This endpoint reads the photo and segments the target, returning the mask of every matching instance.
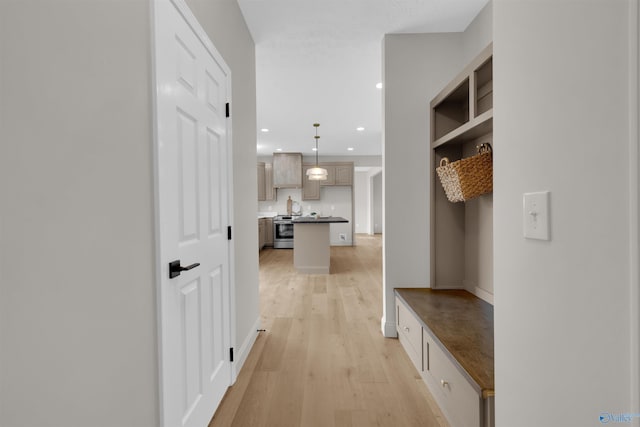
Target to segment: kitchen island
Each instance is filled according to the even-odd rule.
[[[301,273],[314,274],[330,274],[330,223],[348,223],[347,219],[340,217],[300,217],[293,220],[294,228],[294,266],[297,271]]]

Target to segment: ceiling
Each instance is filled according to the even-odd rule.
[[[381,80],[381,44],[385,33],[455,32],[464,30],[489,0],[237,0],[256,45],[257,127],[257,155],[269,155],[278,150],[313,155],[315,129],[312,123],[319,123],[319,152],[321,156],[381,155],[381,104],[382,90],[375,88]]]

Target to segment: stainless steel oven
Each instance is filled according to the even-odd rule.
[[[274,248],[293,248],[293,236],[294,227],[291,216],[276,216],[273,221],[274,230],[273,234],[274,238]]]

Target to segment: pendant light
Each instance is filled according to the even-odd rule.
[[[309,180],[314,181],[327,180],[327,176],[328,174],[326,169],[319,167],[318,160],[318,140],[321,136],[318,136],[318,128],[320,125],[318,122],[313,124],[316,130],[315,140],[316,150],[316,162],[315,167],[311,168],[307,170],[306,174]]]

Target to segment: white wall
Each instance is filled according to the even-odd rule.
[[[236,359],[233,369],[239,370],[257,333],[259,321],[258,254],[255,249],[258,245],[258,234],[256,216],[257,205],[256,138],[256,99],[255,46],[236,0],[187,0],[188,4],[231,70],[232,74],[232,103],[231,108],[233,147],[233,165],[234,207],[233,230],[236,263],[234,276],[236,299],[235,303],[236,315],[235,351]]]
[[[382,327],[385,336],[395,336],[395,314],[393,289],[397,287],[423,287],[428,285],[429,271],[429,227],[428,223],[429,173],[426,167],[429,163],[429,100],[463,67],[460,55],[462,47],[462,33],[444,34],[393,34],[384,36],[383,45],[383,195],[384,200],[383,269],[384,301]]]
[[[393,289],[397,287],[429,287],[429,189],[430,171],[426,166],[431,164],[429,145],[429,104],[431,99],[475,56],[492,41],[492,5],[487,5],[464,33],[414,34],[389,34],[384,37],[383,44],[383,195],[384,200],[383,269],[384,302],[382,324],[384,336],[395,336],[395,313]]]
[[[0,342],[0,426],[158,426],[159,411],[154,262],[150,55],[150,11],[148,2],[49,2],[4,0],[0,2],[0,116],[3,122],[0,131]]]
[[[4,0],[0,2],[0,270],[0,425],[14,427],[159,426],[153,206],[152,155],[150,2],[51,2]],[[222,0],[194,10],[232,70],[233,82],[235,211],[236,289],[238,297],[237,341],[253,332],[247,325],[257,320],[257,256],[246,256],[255,253],[257,235],[243,230],[255,226],[255,78],[253,64],[253,46],[235,1]]]
[[[637,301],[630,301],[639,284],[631,280],[632,262],[637,270],[637,251],[631,259],[630,223],[637,233],[637,205],[632,212],[628,195],[637,193],[637,168],[632,182],[627,154],[637,151],[637,132],[631,141],[628,107],[632,97],[637,97],[637,86],[628,84],[638,76],[629,76],[629,1],[596,0],[587,2],[570,1],[494,0],[494,160],[494,225],[496,425],[525,427],[550,426],[598,426],[600,413],[638,413],[640,409],[630,396],[632,389],[638,389],[637,358],[631,359],[633,348],[637,348]],[[522,236],[522,192],[551,190],[551,241],[526,240]],[[637,53],[637,31],[632,36]]]
[[[354,171],[354,184],[353,188],[354,194],[355,228],[355,233],[369,233],[370,212],[369,205],[369,193],[370,189],[369,180],[369,175],[367,171]]]
[[[382,167],[368,167],[361,171],[356,170],[354,177],[354,204],[356,233],[364,233],[369,234],[382,233]]]
[[[372,211],[370,229],[372,233],[377,234],[383,233],[384,220],[383,217],[383,182],[382,173],[379,173],[370,177],[372,190],[371,193],[371,209]]]

